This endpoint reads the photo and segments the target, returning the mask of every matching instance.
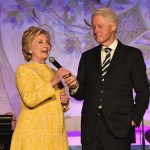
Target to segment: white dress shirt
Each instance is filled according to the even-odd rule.
[[[105,59],[106,55],[106,52],[103,50],[106,48],[111,48],[112,49],[110,53],[111,60],[113,56],[116,48],[118,44],[118,42],[116,38],[115,41],[108,47],[102,46],[101,55],[101,65]]]

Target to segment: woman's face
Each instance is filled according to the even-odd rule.
[[[33,40],[31,44],[30,51],[32,54],[32,60],[40,63],[45,63],[46,60],[49,56],[51,48],[50,40],[48,38],[45,34],[41,34],[39,35]]]

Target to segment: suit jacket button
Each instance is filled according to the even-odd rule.
[[[102,90],[99,92],[102,94],[105,92]]]

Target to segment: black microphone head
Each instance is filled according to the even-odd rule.
[[[54,57],[49,57],[50,64],[51,62],[55,67],[59,69],[60,68],[62,67],[55,59]]]

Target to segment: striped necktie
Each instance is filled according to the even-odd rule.
[[[106,75],[108,67],[109,67],[111,59],[110,54],[110,53],[112,49],[108,48],[105,48],[104,51],[106,52],[106,56],[104,61],[102,65],[102,83],[104,80],[104,76]]]

